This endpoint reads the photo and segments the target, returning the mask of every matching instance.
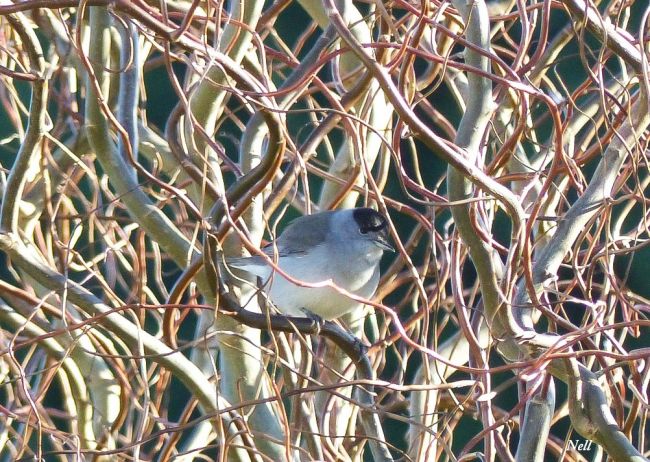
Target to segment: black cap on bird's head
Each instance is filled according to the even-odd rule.
[[[394,251],[393,247],[388,243],[388,223],[385,217],[378,212],[370,208],[358,208],[353,211],[354,219],[359,227],[359,232],[365,235],[369,233],[373,236],[373,241],[381,248],[385,250]]]

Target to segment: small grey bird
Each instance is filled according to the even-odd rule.
[[[341,289],[366,299],[372,297],[377,288],[379,280],[379,264],[384,250],[394,251],[388,240],[388,227],[386,218],[375,210],[368,208],[357,208],[333,211],[328,211],[300,217],[290,223],[277,239],[263,248],[262,252],[277,263],[278,267],[293,279],[307,283],[318,283],[329,281]],[[264,285],[263,289],[280,312],[294,316],[303,316],[310,313],[326,320],[337,318],[359,306],[358,302],[330,287],[304,287],[290,281],[272,268],[263,256],[256,256],[228,259],[228,266],[242,270],[259,277]]]

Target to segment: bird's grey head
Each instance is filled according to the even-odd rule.
[[[383,250],[395,251],[388,241],[388,223],[385,217],[375,210],[368,208],[357,208],[352,210],[352,216],[354,220],[356,231],[364,240],[371,242]]]

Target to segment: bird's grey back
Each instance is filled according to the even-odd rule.
[[[330,228],[332,211],[328,211],[318,214],[310,215],[298,217],[294,220],[284,229],[279,237],[260,250],[272,259],[293,254],[294,255],[304,254],[326,241]],[[267,266],[267,260],[261,256],[257,255],[253,255],[248,257],[232,257],[228,258],[228,264],[235,267],[241,268],[253,266]]]
[[[289,254],[304,253],[310,249],[325,242],[330,231],[333,211],[329,211],[318,214],[302,216],[293,220],[281,234],[282,235],[264,250],[273,254],[273,245],[277,245],[277,250],[280,256]]]

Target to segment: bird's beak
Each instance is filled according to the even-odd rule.
[[[379,233],[378,233],[373,242],[379,247],[386,251],[395,252],[395,250],[390,244],[388,240],[388,237],[386,232],[381,232]]]

